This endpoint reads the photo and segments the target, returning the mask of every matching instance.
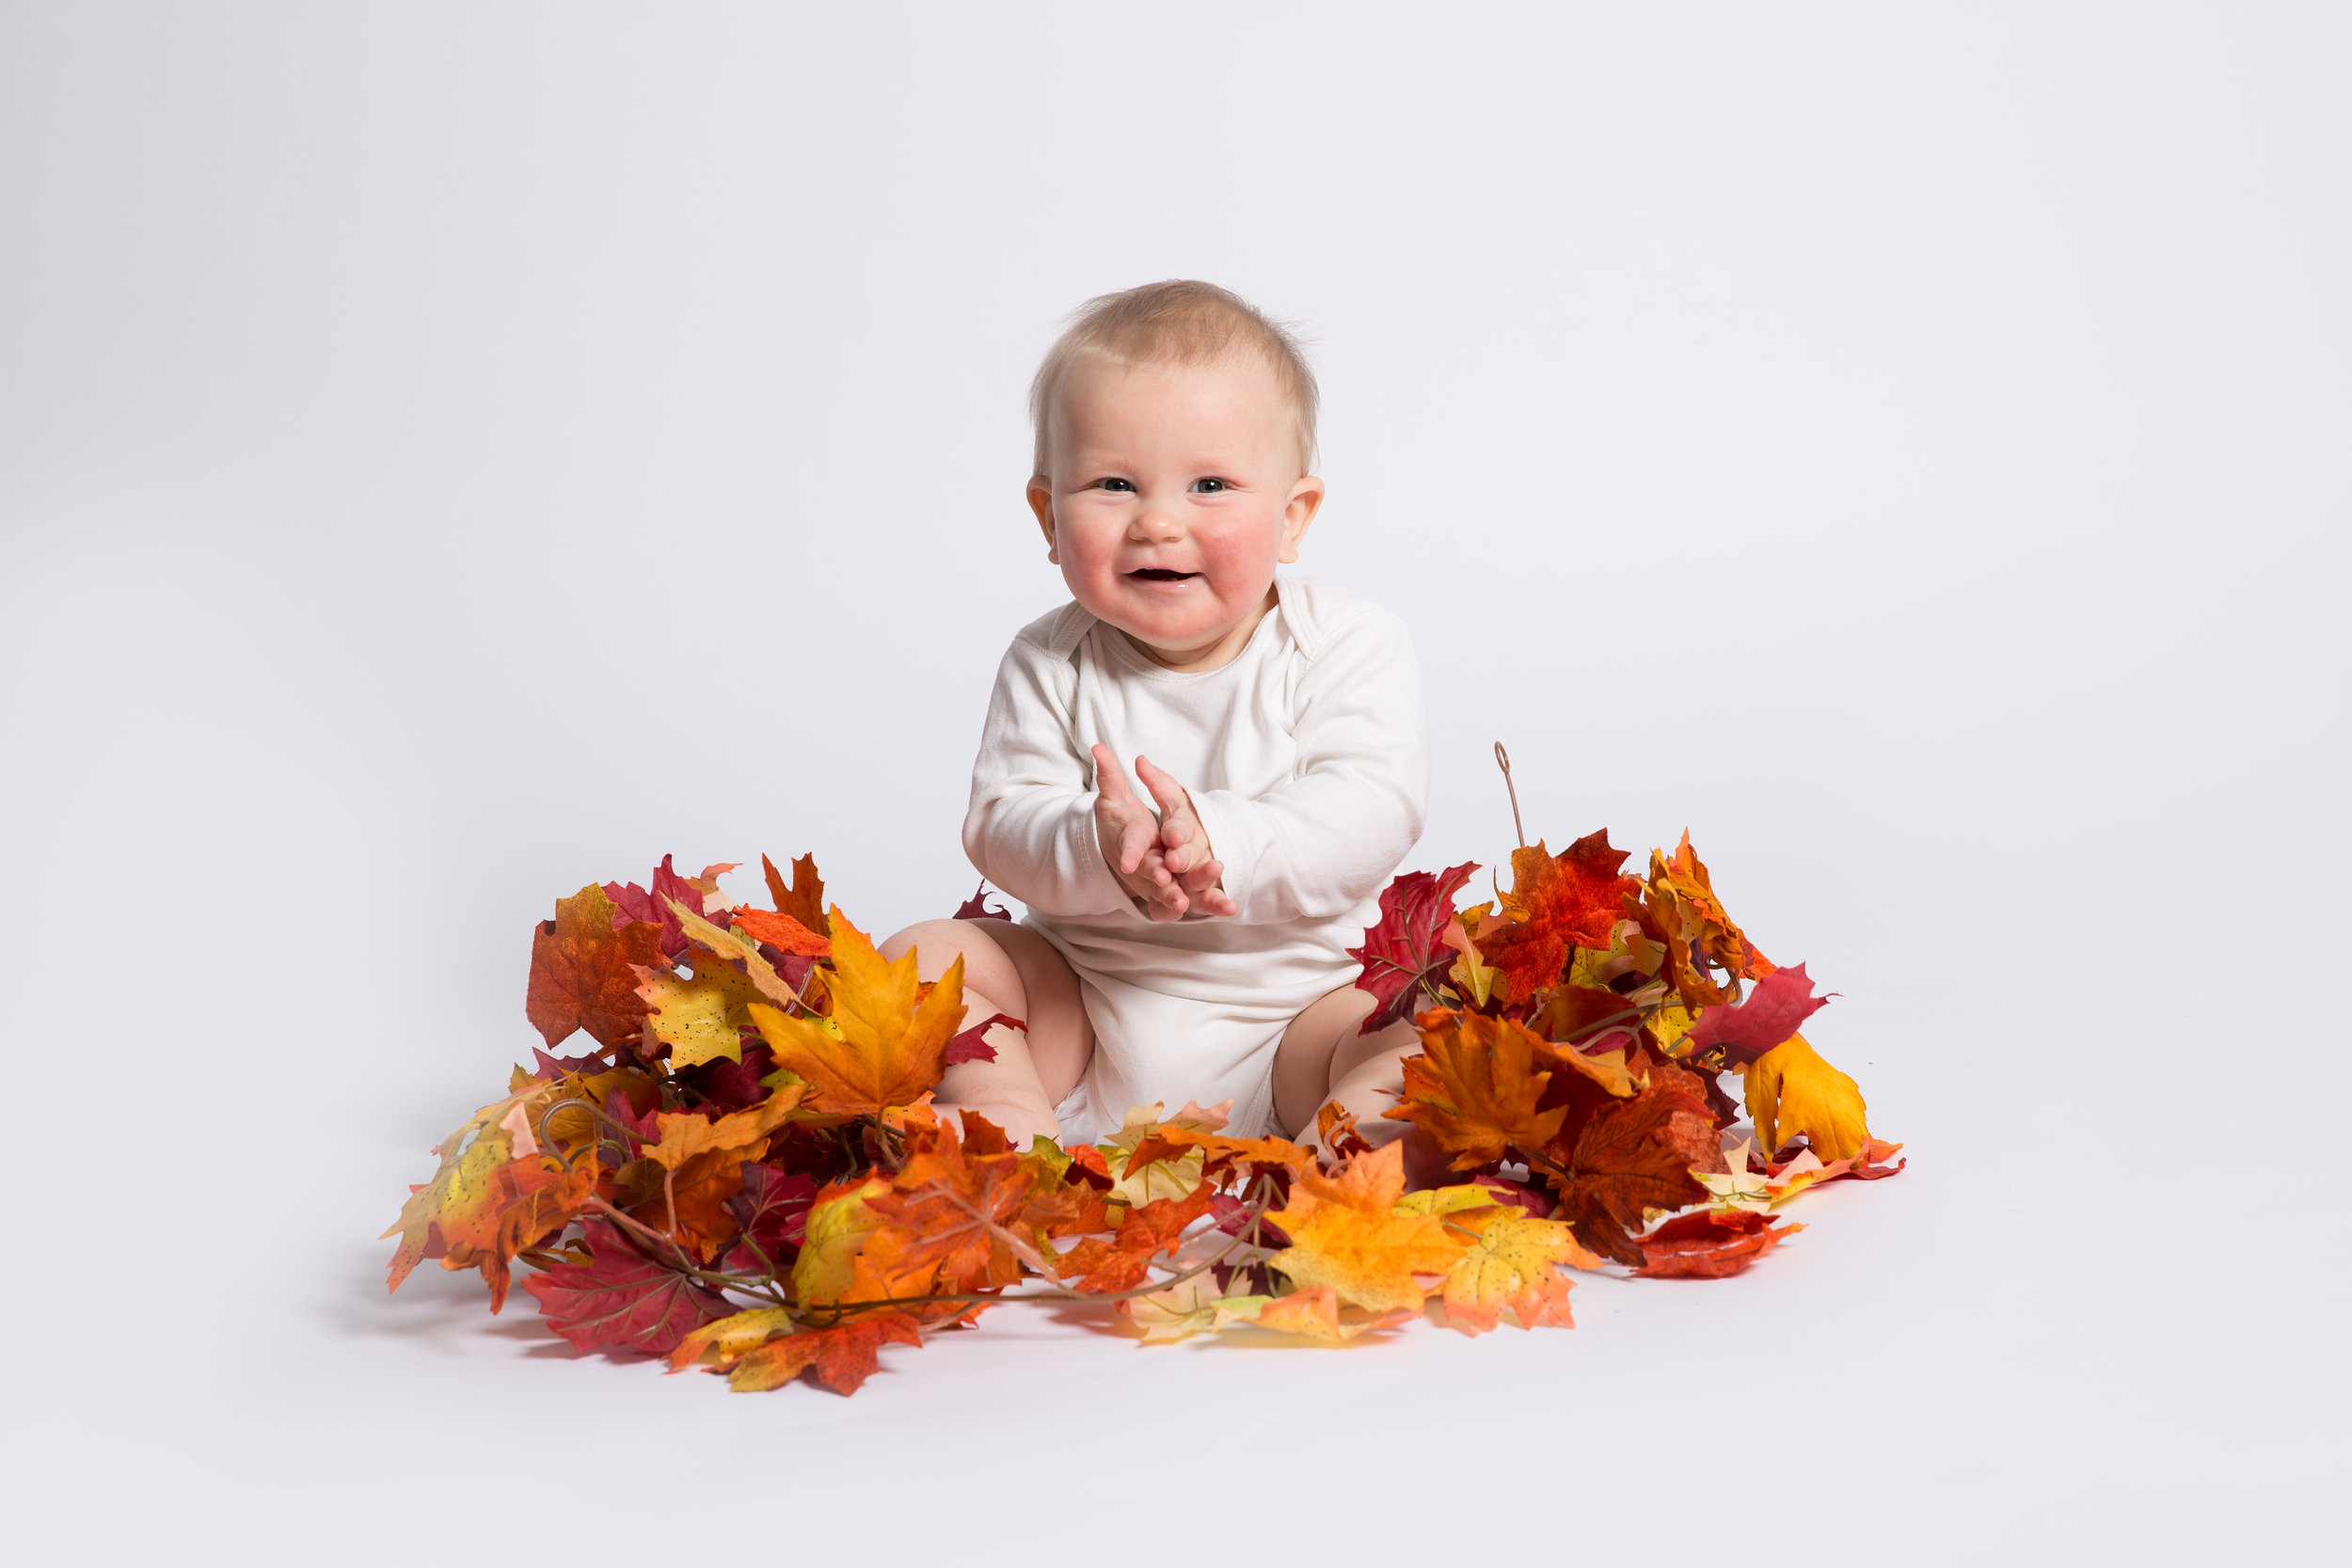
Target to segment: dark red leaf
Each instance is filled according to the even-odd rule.
[[[1787,1237],[1805,1227],[1800,1224],[1778,1225],[1770,1215],[1749,1212],[1703,1211],[1672,1219],[1638,1241],[1644,1260],[1634,1273],[1643,1277],[1723,1277],[1741,1271]]]
[[[586,1264],[557,1262],[521,1283],[537,1300],[550,1328],[580,1350],[630,1350],[665,1355],[691,1330],[737,1310],[723,1298],[645,1257],[610,1222],[591,1218],[583,1225],[592,1260]]]
[[[1359,1033],[1369,1034],[1438,1003],[1434,993],[1435,983],[1453,964],[1458,954],[1442,941],[1454,911],[1453,898],[1478,867],[1476,863],[1466,863],[1435,876],[1424,872],[1411,872],[1396,878],[1380,895],[1378,923],[1365,930],[1363,945],[1346,950],[1362,966],[1354,985],[1373,995],[1377,1005]]]
[[[995,1048],[985,1043],[983,1037],[990,1027],[999,1023],[1026,1032],[1025,1022],[998,1012],[951,1037],[944,1051],[943,1060],[947,1066],[969,1061],[993,1062],[998,1058]]]
[[[953,916],[957,919],[992,919],[1010,922],[1012,918],[1008,911],[1001,906],[991,907],[985,899],[989,889],[984,879],[972,897],[963,902]]]
[[[631,883],[609,882],[603,890],[616,907],[613,927],[617,931],[633,922],[643,921],[660,926],[662,951],[674,963],[684,956],[689,943],[679,921],[662,900],[675,898],[691,911],[700,911],[704,906],[704,892],[673,870],[673,856],[666,854],[652,875],[650,891]]]

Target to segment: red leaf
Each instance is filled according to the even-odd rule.
[[[804,1173],[784,1174],[766,1164],[748,1163],[741,1167],[742,1188],[726,1201],[726,1207],[741,1227],[741,1239],[726,1258],[724,1265],[730,1271],[755,1274],[786,1263],[803,1243],[807,1216],[818,1190],[816,1181]],[[756,1243],[757,1252],[745,1243]]]
[[[830,956],[831,939],[809,928],[789,914],[761,910],[746,905],[734,908],[729,914],[730,922],[742,929],[756,942],[767,944],[781,953],[806,958]]]
[[[738,1391],[774,1388],[807,1370],[820,1385],[843,1395],[851,1394],[879,1369],[878,1349],[885,1343],[921,1344],[916,1320],[905,1313],[887,1313],[856,1319],[832,1327],[801,1331],[771,1340],[747,1354],[732,1370],[729,1382]]]
[[[1378,923],[1365,930],[1363,945],[1346,950],[1363,967],[1354,985],[1375,996],[1377,1005],[1359,1033],[1369,1034],[1419,1011],[1423,1004],[1438,1006],[1434,991],[1436,981],[1451,967],[1458,954],[1441,942],[1454,912],[1453,898],[1478,865],[1467,862],[1435,876],[1422,871],[1396,878],[1380,895]]]
[[[661,950],[674,963],[684,955],[689,944],[681,925],[662,901],[674,897],[697,913],[704,909],[704,892],[692,881],[677,875],[672,867],[673,856],[666,854],[652,874],[650,891],[632,883],[608,882],[602,889],[617,907],[612,927],[617,931],[633,922],[644,922],[660,926]]]
[[[985,1043],[983,1037],[989,1028],[999,1023],[1026,1032],[1025,1022],[998,1012],[951,1037],[945,1049],[943,1060],[947,1066],[969,1061],[993,1062],[998,1058],[995,1048]]]
[[[983,879],[974,895],[960,906],[953,918],[961,920],[979,919],[993,919],[1009,922],[1012,918],[1008,911],[1001,906],[991,907],[985,899],[989,888]]]
[[[1722,1277],[1740,1272],[1786,1238],[1805,1227],[1801,1224],[1779,1225],[1769,1215],[1748,1212],[1702,1211],[1672,1219],[1638,1242],[1644,1260],[1634,1273],[1643,1277]]]
[[[522,1282],[536,1298],[550,1328],[580,1350],[631,1350],[664,1355],[693,1329],[737,1310],[727,1300],[642,1255],[611,1223],[592,1218],[583,1227],[593,1259],[587,1265],[559,1262]]]
[[[1648,1085],[1633,1099],[1613,1101],[1597,1110],[1579,1135],[1567,1164],[1573,1174],[1562,1192],[1562,1216],[1573,1222],[1579,1239],[1590,1248],[1623,1263],[1639,1266],[1646,1260],[1630,1233],[1641,1228],[1650,1212],[1677,1210],[1705,1198],[1706,1191],[1691,1175],[1692,1166],[1713,1171],[1725,1168],[1717,1130],[1705,1106],[1703,1086],[1692,1074],[1662,1064],[1651,1069]]]
[[[1756,983],[1747,998],[1736,1006],[1705,1008],[1689,1035],[1695,1051],[1702,1052],[1721,1046],[1733,1065],[1743,1067],[1794,1036],[1804,1022],[1836,993],[1816,994],[1803,963],[1779,969]]]
[[[1541,845],[1513,851],[1514,889],[1502,896],[1501,912],[1515,923],[1481,940],[1482,954],[1501,974],[1501,990],[1505,1002],[1522,1002],[1559,981],[1572,946],[1607,949],[1616,922],[1625,916],[1626,895],[1640,891],[1640,879],[1618,873],[1628,853],[1610,847],[1605,830],[1577,840],[1554,858]]]
[[[613,904],[600,888],[591,885],[556,904],[556,917],[534,927],[525,1015],[552,1049],[580,1028],[609,1048],[638,1037],[647,1008],[637,993],[641,982],[634,966],[653,966],[660,961],[660,931],[656,927],[616,920]]]
[[[824,885],[811,854],[800,857],[792,863],[793,879],[788,888],[771,860],[763,854],[761,863],[774,911],[788,916],[812,933],[824,934],[830,930],[825,910]]]

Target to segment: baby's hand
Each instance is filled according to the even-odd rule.
[[[1239,909],[1221,887],[1222,863],[1214,857],[1205,830],[1185,791],[1175,779],[1139,755],[1136,760],[1137,774],[1160,807],[1158,844],[1166,868],[1201,913],[1225,916],[1235,914]]]
[[[1095,815],[1098,842],[1109,869],[1123,890],[1141,901],[1150,919],[1164,921],[1180,919],[1192,904],[1191,896],[1168,863],[1161,844],[1162,823],[1129,787],[1116,756],[1104,745],[1091,748],[1097,769],[1098,794]]]

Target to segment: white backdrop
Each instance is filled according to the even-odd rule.
[[[746,1550],[999,1561],[1316,1550],[1329,1560],[2176,1559],[2309,1546],[2347,1465],[2335,1055],[2344,1048],[2347,520],[2352,520],[2352,21],[2341,7],[123,7],[0,4],[0,877],[12,1109],[4,1535],[18,1560],[411,1560],[453,1549]],[[1636,853],[1689,826],[1742,923],[1842,995],[1812,1033],[1915,1161],[1900,1180],[1807,1198],[1804,1236],[1732,1282],[1586,1282],[1575,1332],[1279,1353],[1217,1343],[1141,1352],[1088,1318],[1018,1308],[886,1365],[862,1394],[731,1398],[718,1381],[572,1356],[521,1301],[493,1321],[472,1278],[428,1272],[387,1300],[377,1234],[450,1129],[536,1039],[520,1016],[530,924],[583,881],[814,849],[841,902],[873,928],[949,911],[973,885],[955,839],[985,691],[1009,633],[1062,596],[1024,508],[1025,378],[1063,313],[1092,293],[1173,275],[1214,277],[1304,326],[1325,380],[1327,508],[1301,562],[1392,604],[1418,631],[1438,762],[1422,867],[1509,850],[1491,741],[1511,746],[1530,830],[1558,844],[1604,823]]]

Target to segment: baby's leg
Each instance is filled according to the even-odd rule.
[[[941,1107],[972,1110],[1003,1128],[1018,1147],[1038,1135],[1059,1136],[1054,1107],[1075,1087],[1092,1054],[1093,1037],[1075,974],[1051,943],[1026,928],[998,920],[934,920],[904,928],[881,944],[882,955],[894,959],[914,947],[921,978],[934,982],[956,957],[962,956],[967,1023],[999,1012],[1025,1022],[1026,1032],[997,1025],[984,1038],[997,1053],[994,1062],[961,1062],[947,1068],[938,1093]]]
[[[1358,1131],[1375,1146],[1406,1137],[1406,1174],[1418,1184],[1442,1177],[1443,1157],[1431,1141],[1409,1123],[1383,1117],[1396,1102],[1403,1086],[1403,1060],[1421,1052],[1421,1038],[1409,1023],[1399,1020],[1368,1036],[1359,1031],[1376,1005],[1374,996],[1351,984],[1324,994],[1300,1013],[1287,1030],[1278,1049],[1274,1069],[1274,1095],[1277,1118],[1293,1138],[1315,1147],[1316,1115],[1325,1102],[1335,1100],[1357,1117]]]

